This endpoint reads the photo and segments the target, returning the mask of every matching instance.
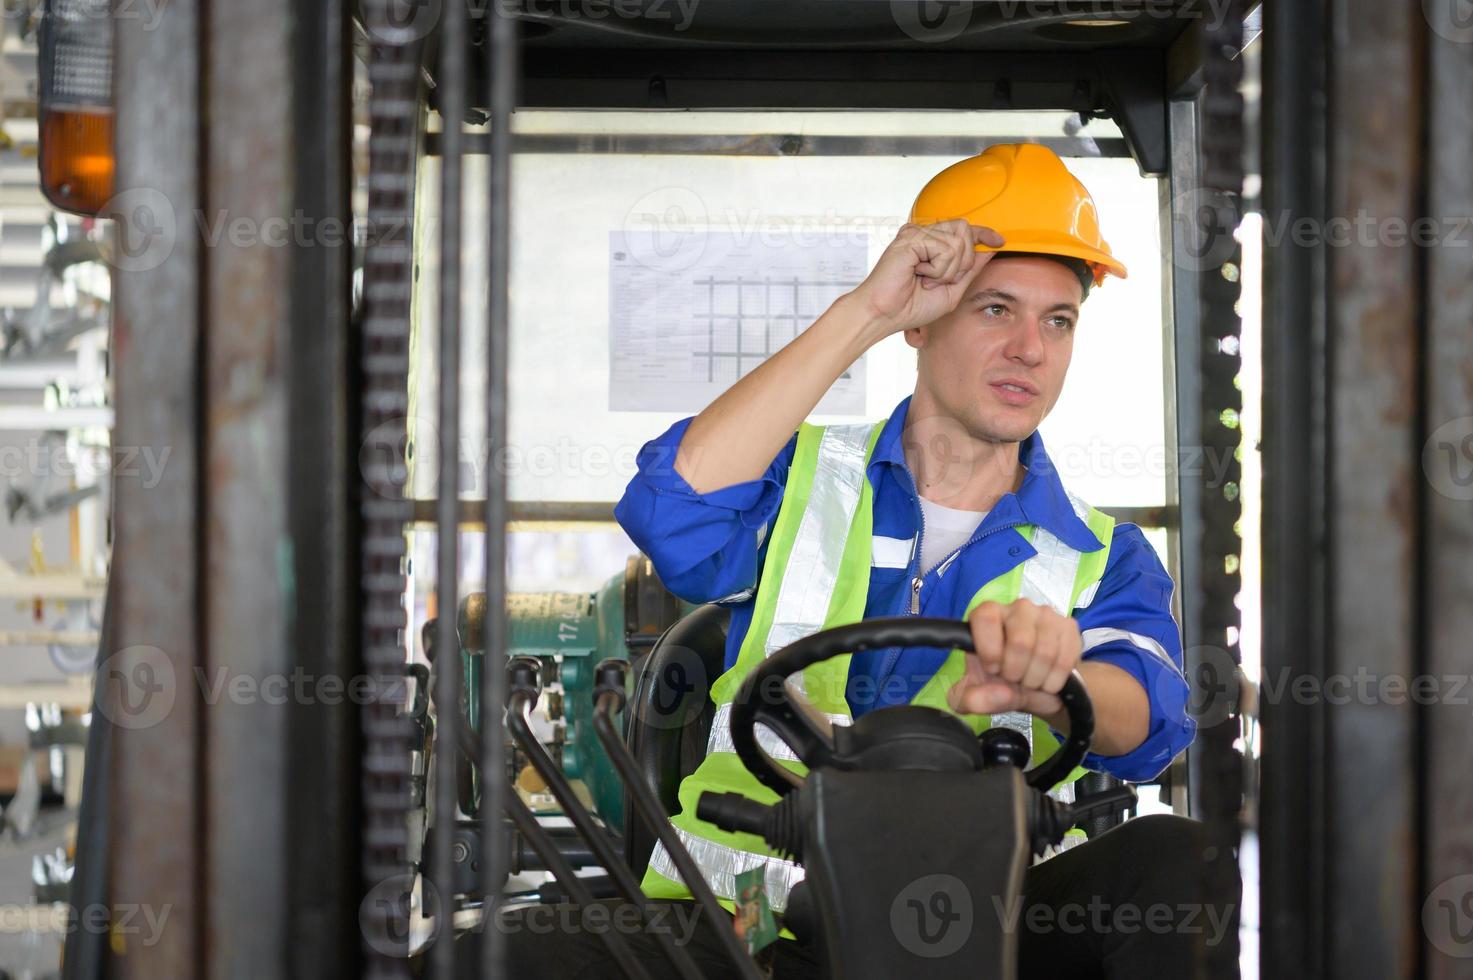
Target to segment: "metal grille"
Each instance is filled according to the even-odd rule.
[[[1221,265],[1204,272],[1202,284],[1201,399],[1201,439],[1204,456],[1228,463],[1220,481],[1203,485],[1200,502],[1202,527],[1199,618],[1202,642],[1225,650],[1234,666],[1242,660],[1238,644],[1241,541],[1240,462],[1242,397],[1239,389],[1241,321],[1236,308],[1240,293],[1241,249],[1234,243]],[[1230,237],[1240,222],[1244,167],[1244,103],[1241,95],[1244,0],[1231,0],[1204,30],[1203,185],[1217,231]],[[1205,868],[1208,900],[1215,904],[1237,894],[1239,823],[1242,794],[1243,760],[1234,743],[1240,734],[1237,698],[1237,671],[1232,676],[1197,678],[1228,697],[1226,718],[1200,732],[1203,761],[1200,803],[1210,845]],[[1208,950],[1205,977],[1238,977],[1238,944],[1234,938]],[[1203,665],[1206,670],[1226,670],[1225,662]]]
[[[413,261],[410,234],[412,215],[418,85],[417,46],[384,42],[382,37],[370,53],[368,240],[364,268],[365,311],[361,340],[361,445],[363,549],[361,593],[363,670],[372,680],[373,699],[363,707],[363,872],[369,895],[384,897],[367,901],[362,909],[367,977],[408,977],[407,961],[392,948],[408,939],[408,910],[399,899],[411,883],[407,858],[411,732],[409,722],[390,695],[403,672],[405,526],[412,508],[407,499],[406,416]],[[375,0],[364,15],[389,23],[391,0]]]

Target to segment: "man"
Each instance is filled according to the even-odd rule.
[[[1107,276],[1127,273],[1100,237],[1093,200],[1050,150],[1025,144],[995,146],[942,172],[920,193],[911,216],[861,285],[835,302],[814,324],[703,410],[647,445],[616,515],[671,590],[692,602],[723,602],[732,608],[725,673],[711,688],[718,710],[706,761],[681,785],[682,812],[673,821],[720,898],[731,899],[734,874],[762,866],[772,906],[779,911],[802,869],[768,853],[754,837],[726,834],[694,818],[694,800],[702,790],[740,791],[769,803],[774,798],[734,761],[724,708],[754,663],[797,635],[860,618],[911,614],[969,619],[976,653],[891,649],[864,652],[826,674],[805,671],[807,695],[839,722],[888,705],[912,703],[951,708],[975,727],[1006,723],[1032,733],[1035,761],[1053,750],[1067,725],[1057,693],[1076,669],[1093,701],[1097,728],[1087,766],[1131,781],[1156,777],[1193,738],[1178,632],[1170,614],[1171,581],[1137,527],[1117,524],[1065,491],[1036,431],[1063,389],[1083,300]],[[1200,917],[1197,825],[1171,816],[1136,820],[1029,869],[1017,928],[1023,976],[1186,976],[1200,942],[1224,939],[1232,909],[1220,910],[1214,935],[1181,921],[1191,905]],[[803,423],[834,381],[875,343],[895,332],[918,351],[916,391],[882,424],[821,429]],[[597,937],[575,934],[550,945],[512,937],[514,967],[549,977],[601,976],[607,969]],[[662,848],[656,848],[643,884],[650,898],[677,901],[689,895]],[[775,977],[820,976],[813,951],[783,939],[776,953]],[[708,923],[700,924],[688,946],[713,976],[727,975]],[[1149,907],[1165,905],[1180,928],[1115,928],[1114,913],[1128,908],[1138,924]],[[667,967],[646,936],[634,936],[655,976]]]

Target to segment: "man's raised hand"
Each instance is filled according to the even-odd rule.
[[[860,301],[887,334],[927,324],[954,310],[970,282],[996,253],[976,251],[977,244],[997,248],[1004,243],[998,232],[957,219],[928,225],[905,224],[864,281],[851,295]]]

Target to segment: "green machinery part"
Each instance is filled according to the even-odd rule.
[[[636,660],[648,651],[662,632],[692,608],[663,587],[646,556],[630,556],[624,571],[613,576],[595,592],[510,593],[507,598],[510,640],[508,656],[531,655],[557,667],[544,670],[544,682],[555,676],[562,686],[561,698],[554,697],[549,714],[566,722],[559,752],[564,773],[586,785],[598,816],[620,834],[624,828],[624,791],[592,728],[594,667],[608,657]],[[484,593],[471,593],[461,603],[458,619],[466,708],[472,727],[479,732],[482,715],[479,697],[484,651],[478,648],[483,636]],[[556,758],[559,746],[549,746]],[[462,795],[474,792],[464,785]]]

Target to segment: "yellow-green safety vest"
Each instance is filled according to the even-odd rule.
[[[866,605],[872,557],[872,492],[865,470],[884,423],[822,426],[803,423],[770,540],[750,624],[735,664],[713,683],[710,694],[716,708],[704,760],[679,786],[680,811],[671,822],[723,906],[731,907],[736,875],[763,865],[768,901],[776,912],[785,909],[789,890],[805,876],[802,866],[777,856],[757,835],[724,831],[695,817],[696,804],[703,792],[736,792],[769,805],[779,796],[754,778],[734,752],[729,727],[731,703],[749,672],[764,658],[812,632],[861,621]],[[1026,524],[1017,528],[1038,553],[982,586],[969,602],[966,614],[985,601],[1008,603],[1023,597],[1069,615],[1102,578],[1115,520],[1070,495],[1074,509],[1103,545],[1098,551],[1078,552],[1042,528]],[[810,701],[836,724],[852,723],[845,692],[851,654],[844,654],[805,669],[798,682]],[[1019,711],[1003,715],[959,715],[977,733],[994,724],[1019,729],[1034,747],[1034,765],[1053,755],[1059,744],[1045,723]],[[675,899],[691,897],[666,850],[657,843],[641,885],[651,898]],[[964,652],[956,649],[909,703],[950,711],[945,694],[964,674]],[[788,746],[761,725],[755,731],[766,754],[797,773],[807,771]],[[1054,795],[1072,802],[1072,782],[1084,773],[1077,768]],[[1082,832],[1072,831],[1071,843],[1084,839]]]

